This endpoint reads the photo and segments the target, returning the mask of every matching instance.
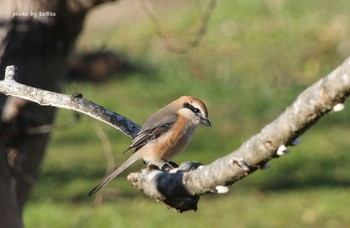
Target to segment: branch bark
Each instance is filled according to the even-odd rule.
[[[128,136],[134,138],[141,127],[125,117],[83,98],[83,95],[79,93],[75,93],[71,95],[66,95],[50,91],[40,89],[22,84],[15,81],[16,72],[17,70],[15,66],[8,66],[5,71],[5,76],[4,80],[0,82],[1,90],[0,92],[4,94],[34,102],[42,106],[49,106],[67,109],[77,111],[103,122],[115,128]]]
[[[290,106],[275,120],[266,126],[256,135],[247,141],[237,150],[205,166],[194,163],[180,165],[179,170],[172,170],[168,173],[157,170],[144,169],[139,172],[129,174],[128,179],[134,187],[142,191],[147,195],[161,201],[180,211],[195,210],[200,195],[211,192],[224,193],[228,191],[226,187],[243,178],[266,165],[269,160],[277,158],[285,153],[288,146],[294,145],[297,138],[323,116],[331,111],[339,111],[343,109],[343,104],[350,93],[350,57],[345,62],[332,72],[308,88],[298,96],[294,103]],[[111,116],[116,115],[111,111],[106,110],[92,114],[92,102],[81,102],[85,99],[54,93],[51,98],[41,94],[51,94],[47,91],[35,90],[31,87],[25,86],[14,81],[8,76],[0,84],[0,92],[30,100],[41,104],[70,109],[82,112],[95,118],[110,122],[108,117],[94,117],[94,115],[101,116]],[[116,130],[129,129],[128,135],[132,137],[138,132],[140,126],[128,121],[116,121]],[[72,107],[64,106],[56,100],[65,100]],[[36,91],[36,96],[32,96],[29,91]],[[5,74],[11,75],[11,67]]]

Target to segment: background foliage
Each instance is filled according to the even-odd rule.
[[[92,12],[77,46],[77,51],[114,50],[132,65],[126,71],[112,74],[104,83],[71,83],[65,93],[82,92],[86,98],[124,115],[141,124],[157,109],[182,95],[193,95],[205,100],[209,109],[209,116],[213,125],[212,129],[199,128],[188,149],[174,161],[197,160],[207,163],[234,150],[282,112],[296,97],[300,92],[338,66],[350,54],[350,3],[345,0],[325,1],[276,0],[258,1],[218,1],[209,21],[206,35],[198,46],[190,49],[184,54],[175,54],[168,50],[155,31],[160,29],[173,47],[181,47],[195,38],[208,3],[196,0],[190,1],[179,0],[175,1],[145,1],[147,8],[157,20],[156,28],[140,1],[127,1],[106,5]],[[84,116],[75,127],[55,131],[40,178],[24,213],[24,220],[27,227],[126,227],[130,226],[155,227],[213,227],[347,227],[350,223],[348,213],[350,202],[349,192],[350,180],[350,158],[348,154],[350,143],[346,138],[349,134],[349,108],[344,111],[326,116],[314,127],[301,137],[302,143],[291,149],[292,153],[271,162],[271,168],[254,174],[232,186],[231,191],[225,195],[207,195],[202,197],[198,211],[179,214],[148,198],[130,186],[126,180],[127,172],[109,184],[105,190],[102,203],[89,198],[85,195],[106,173],[106,162],[103,144],[96,133],[96,126],[102,127],[110,140],[116,165],[122,163],[128,155],[120,153],[130,144],[130,139],[111,128]],[[74,116],[71,112],[60,110],[56,125],[63,125]],[[140,164],[128,170],[140,169]]]

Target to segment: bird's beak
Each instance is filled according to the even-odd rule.
[[[201,118],[201,123],[205,126],[210,128],[211,126],[211,121],[210,123],[209,119],[205,118]]]

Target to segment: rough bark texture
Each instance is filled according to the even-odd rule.
[[[1,0],[0,21],[0,72],[4,72],[6,65],[16,65],[19,70],[16,80],[24,84],[52,91],[60,91],[63,85],[66,69],[67,58],[82,27],[85,16],[88,10],[95,6],[109,0],[74,0],[70,1],[58,0],[29,0],[23,1]],[[0,161],[1,165],[0,176],[0,227],[22,227],[21,215],[22,209],[28,198],[30,191],[38,176],[40,166],[49,138],[49,131],[41,132],[40,127],[47,125],[51,125],[55,116],[55,107],[45,107],[14,97],[7,97],[1,94],[0,103],[1,120],[0,125]]]

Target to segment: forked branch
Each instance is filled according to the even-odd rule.
[[[162,201],[180,211],[184,211],[197,208],[197,204],[200,195],[210,192],[224,193],[228,191],[227,187],[236,181],[265,166],[269,160],[279,157],[287,151],[287,147],[295,144],[299,136],[326,114],[331,111],[341,111],[344,107],[343,103],[350,93],[350,57],[345,62],[331,73],[308,88],[298,96],[294,103],[290,106],[275,120],[266,126],[257,134],[243,144],[240,148],[224,157],[220,158],[208,165],[203,166],[196,163],[183,163],[178,170],[172,170],[168,173],[157,170],[144,169],[136,173],[131,173],[128,177],[129,182],[149,196]],[[104,122],[114,127],[130,137],[134,137],[140,129],[139,125],[120,115],[82,98],[79,94],[67,95],[50,92],[23,85],[14,80],[15,69],[12,65],[6,68],[5,80],[0,81],[0,92],[9,95],[18,97],[44,105],[48,105],[78,111]]]

